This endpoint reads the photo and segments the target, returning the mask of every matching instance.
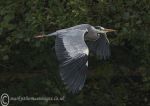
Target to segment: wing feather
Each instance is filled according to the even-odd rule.
[[[56,36],[55,49],[57,57],[60,63],[59,67],[60,69],[60,75],[62,79],[66,85],[70,92],[76,93],[77,92],[83,87],[85,81],[87,69],[87,64],[89,51],[87,46],[84,40],[84,34],[85,34],[87,30],[72,29],[64,32],[62,30],[59,34],[58,32],[58,36]]]
[[[106,35],[103,35],[99,37],[99,40],[98,38],[95,42],[91,42],[89,45],[90,50],[95,54],[101,59],[105,59],[104,60],[110,57],[110,53],[109,40],[108,40]]]

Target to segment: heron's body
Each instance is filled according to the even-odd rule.
[[[92,26],[88,24],[80,24],[82,25],[77,25],[73,27],[68,28],[59,30],[51,34],[48,35],[52,36],[50,35],[59,36],[59,33],[63,33],[74,30],[78,30],[87,31],[88,32],[85,37],[85,40],[92,40],[90,41],[95,40],[97,40],[98,39],[97,32],[95,32],[95,28]],[[91,35],[92,35],[92,36],[91,37]]]
[[[91,46],[90,44],[90,49],[99,57],[102,59],[105,59],[109,57],[110,56],[109,43],[105,32],[103,27],[97,26],[102,29],[100,30],[99,30],[92,26],[88,24],[83,24],[64,29],[59,30],[53,33],[46,35],[47,36],[56,36],[55,45],[55,49],[57,57],[59,62],[60,74],[62,79],[66,85],[69,90],[70,91],[74,93],[78,91],[83,87],[86,77],[87,70],[88,66],[88,61],[89,49],[85,42],[85,40],[88,40],[93,42]]]

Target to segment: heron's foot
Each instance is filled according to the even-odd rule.
[[[36,35],[38,36],[34,36],[34,38],[38,39],[46,37],[43,35]]]

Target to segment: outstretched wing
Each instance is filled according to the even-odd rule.
[[[74,93],[78,91],[83,87],[86,77],[88,57],[89,51],[87,46],[84,40],[84,35],[86,32],[86,30],[80,30],[76,29],[74,30],[70,30],[62,32],[58,32],[58,36],[56,37],[55,48],[57,57],[60,63],[60,67],[59,65],[60,70],[60,74],[62,79],[66,85],[69,90],[70,91]]]
[[[108,58],[109,58],[111,53],[110,52],[109,41],[106,34],[104,35],[100,35],[99,40],[98,38],[95,42],[91,42],[89,45],[89,49],[95,54],[99,57],[101,58],[99,59],[104,59],[104,60]]]

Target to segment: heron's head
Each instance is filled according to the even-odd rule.
[[[115,32],[117,31],[113,29],[109,29],[99,26],[95,26],[96,30],[97,28],[98,33],[103,34],[105,34],[109,32]]]

